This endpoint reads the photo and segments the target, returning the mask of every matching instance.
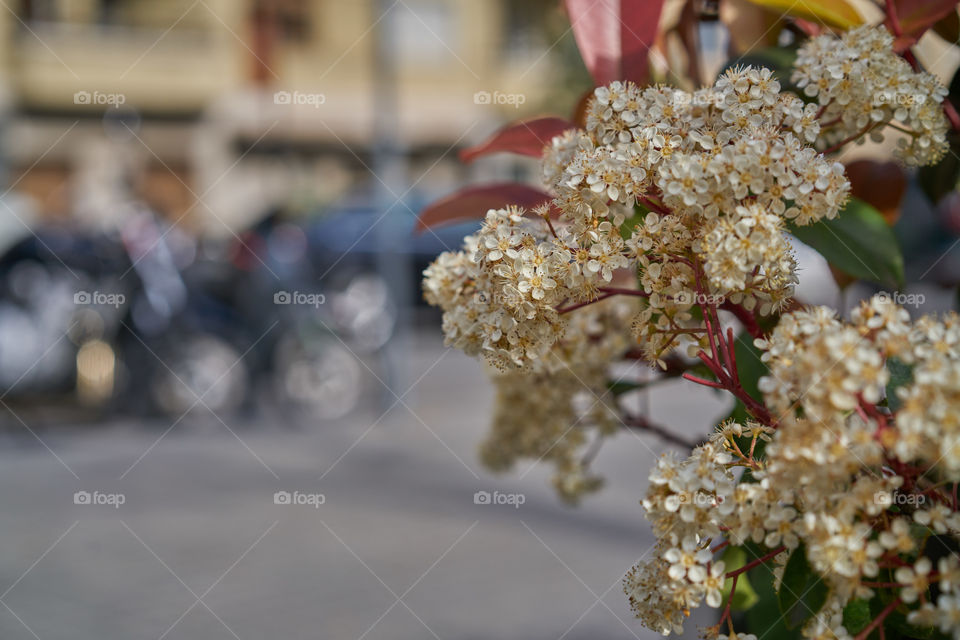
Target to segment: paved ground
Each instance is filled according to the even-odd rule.
[[[655,439],[625,434],[603,450],[597,464],[607,472],[610,486],[575,510],[559,504],[547,486],[545,468],[493,477],[478,466],[474,450],[486,429],[491,395],[479,365],[458,353],[444,351],[433,331],[411,338],[401,388],[417,384],[385,417],[374,407],[338,423],[296,426],[269,417],[224,425],[208,415],[184,420],[158,441],[168,423],[43,427],[24,418],[44,444],[8,415],[0,451],[0,638],[45,640],[318,638],[339,640],[622,639],[655,637],[632,619],[619,585],[621,574],[649,549],[652,540],[638,505],[649,464],[665,446]],[[663,390],[652,397],[653,415],[695,431],[710,412],[691,400],[688,387]],[[475,491],[523,492],[527,501],[520,507],[473,504]],[[274,492],[323,493],[326,502],[318,507],[274,504]],[[123,505],[75,505],[76,491],[124,494]],[[709,392],[703,398],[716,414],[721,407]]]

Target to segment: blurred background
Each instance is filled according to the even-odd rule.
[[[464,167],[456,154],[510,120],[547,111],[569,112],[589,83],[559,3],[550,0],[0,0],[0,511],[0,636],[6,639],[203,638],[633,638],[646,634],[630,616],[619,578],[652,544],[636,502],[661,442],[626,434],[632,445],[602,453],[612,489],[576,511],[558,504],[540,467],[493,478],[479,467],[475,450],[488,426],[492,395],[479,364],[443,347],[438,315],[420,304],[419,273],[440,251],[458,248],[471,223],[413,235],[414,218],[423,205],[471,181],[535,178],[536,163],[501,156]],[[666,417],[689,415],[689,406],[667,397],[654,408]]]
[[[413,236],[414,217],[423,206],[471,178],[521,177],[530,167],[510,161],[482,164],[466,173],[455,153],[508,119],[543,108],[548,84],[557,84],[556,59],[564,49],[549,29],[564,19],[555,2],[507,2],[254,0],[34,0],[6,3],[0,14],[2,89],[0,169],[6,185],[0,204],[3,300],[0,310],[0,386],[14,399],[57,394],[104,413],[156,411],[177,417],[189,408],[195,392],[208,392],[204,406],[254,410],[263,399],[303,405],[313,417],[341,417],[361,399],[350,351],[371,357],[392,390],[398,382],[386,347],[390,337],[414,321],[420,272],[442,249],[455,248],[472,225]]]
[[[545,112],[568,114],[592,82],[579,59],[567,19],[556,0],[0,0],[0,512],[0,637],[12,639],[198,638],[575,639],[654,637],[631,618],[620,576],[649,551],[652,540],[638,504],[651,462],[669,446],[650,436],[625,431],[596,460],[609,486],[574,510],[559,503],[537,464],[495,478],[478,466],[476,448],[488,427],[492,395],[480,364],[443,347],[438,314],[420,303],[419,273],[440,251],[457,249],[474,222],[413,234],[415,217],[424,205],[470,182],[536,179],[536,162],[501,155],[464,166],[456,154],[512,120]],[[731,406],[711,391],[666,383],[643,399],[653,418],[693,435]],[[805,256],[805,301],[837,303],[838,290],[823,260]],[[712,74],[733,44],[718,23],[703,23],[699,37]],[[918,243],[954,241],[931,209],[927,227],[910,227]],[[685,2],[669,2],[662,22],[675,23]],[[957,273],[950,251],[935,273]]]

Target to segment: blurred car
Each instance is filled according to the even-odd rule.
[[[421,301],[420,284],[422,271],[443,251],[460,251],[464,236],[476,232],[480,225],[479,221],[446,225],[419,233],[415,231],[416,216],[419,206],[397,206],[385,213],[370,206],[360,204],[332,208],[306,227],[312,256],[318,270],[322,273],[327,272],[332,279],[338,279],[338,273],[354,274],[360,272],[376,272],[384,262],[389,263],[392,254],[400,258],[397,262],[406,266],[411,271],[403,277],[411,284],[412,291],[398,292],[407,300]]]

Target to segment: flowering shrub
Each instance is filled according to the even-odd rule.
[[[811,38],[799,49],[791,79],[804,97],[783,90],[772,70],[743,65],[727,69],[712,86],[693,91],[615,81],[594,90],[581,124],[553,135],[542,154],[542,174],[550,200],[529,210],[516,206],[492,209],[461,251],[442,254],[424,273],[425,298],[442,309],[446,342],[493,365],[498,402],[492,435],[482,450],[489,467],[505,470],[520,456],[548,460],[556,467],[555,484],[561,496],[573,502],[602,483],[588,466],[597,442],[626,425],[669,433],[626,410],[609,378],[612,364],[625,358],[643,358],[667,373],[733,394],[742,409],[683,458],[665,454],[652,470],[644,507],[658,541],[654,558],[633,568],[624,579],[625,592],[642,624],[665,634],[680,632],[688,612],[704,602],[722,613],[705,638],[752,638],[736,630],[734,609],[744,606],[755,570],[767,566],[784,619],[810,638],[960,637],[960,522],[957,489],[960,478],[960,318],[955,313],[912,321],[906,311],[882,295],[862,304],[846,322],[828,307],[808,308],[793,299],[798,270],[788,233],[817,238],[807,228],[835,234],[830,221],[851,220],[864,204],[851,198],[845,168],[830,155],[867,138],[897,137],[897,156],[907,165],[933,165],[948,151],[944,87],[897,54],[894,36],[883,26],[861,26],[838,36],[828,33]],[[764,364],[765,375],[748,384],[733,325],[740,325]]]

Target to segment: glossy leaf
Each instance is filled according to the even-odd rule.
[[[565,131],[577,127],[572,122],[558,117],[543,117],[518,122],[501,129],[481,144],[462,150],[459,155],[462,161],[468,163],[481,156],[498,152],[507,152],[534,157],[541,157],[545,146],[549,144],[554,136],[561,134]]]
[[[896,411],[901,407],[902,402],[895,392],[898,388],[911,382],[913,378],[913,367],[896,358],[891,358],[887,360],[886,365],[890,375],[889,380],[886,386],[886,392],[887,404],[891,411]]]
[[[749,0],[755,4],[765,7],[779,14],[808,19],[815,23],[822,23],[843,29],[849,29],[863,23],[863,19],[855,9],[845,0],[805,0],[799,3],[792,0]]]
[[[796,628],[818,612],[823,607],[830,590],[818,574],[810,566],[805,553],[805,547],[801,543],[791,554],[785,567],[778,596],[780,609],[788,628]]]
[[[867,599],[858,598],[850,600],[843,610],[843,627],[851,634],[856,634],[863,630],[873,619],[870,608],[870,603]]]
[[[799,240],[817,251],[833,266],[855,277],[889,286],[902,286],[904,282],[904,261],[897,239],[881,214],[871,205],[852,197],[846,206],[837,217],[831,220],[822,220],[806,226],[791,225],[789,231]]]
[[[482,219],[488,210],[501,208],[510,205],[517,205],[528,209],[552,202],[552,196],[546,192],[520,183],[495,183],[486,185],[467,187],[433,203],[422,211],[417,220],[415,231],[419,233],[430,228],[467,220]]]
[[[565,5],[581,55],[597,86],[608,84],[616,80],[629,80],[642,85],[649,79],[649,53],[657,36],[661,11],[665,0],[565,0]]]
[[[894,5],[901,31],[906,36],[916,39],[937,22],[954,12],[960,0],[894,0]]]
[[[779,610],[777,594],[774,588],[773,574],[768,564],[762,564],[755,567],[748,572],[751,583],[758,595],[758,603],[745,612],[746,627],[743,631],[752,633],[758,636],[764,635],[767,640],[803,640],[799,629],[788,629],[784,623],[784,619]],[[764,552],[755,545],[747,544],[750,550],[750,557],[758,557]]]

